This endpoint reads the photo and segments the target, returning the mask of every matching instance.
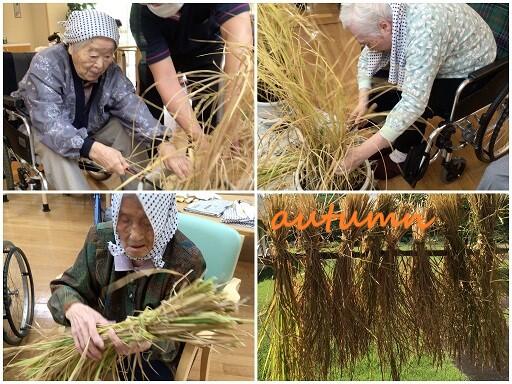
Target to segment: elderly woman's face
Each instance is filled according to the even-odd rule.
[[[87,81],[96,81],[107,69],[112,64],[115,48],[115,42],[111,39],[102,37],[98,37],[93,39],[90,43],[76,50],[72,49],[71,52],[72,60],[76,71],[80,78]]]
[[[137,196],[133,195],[124,195],[121,204],[116,229],[120,239],[121,245],[129,256],[136,259],[145,257],[150,252],[153,247],[154,241],[154,232],[151,224]]]
[[[366,46],[371,49],[377,51],[383,52],[390,51],[392,46],[392,24],[386,21],[380,21],[378,28],[381,35],[366,36],[360,32],[356,25],[349,28],[351,32],[355,37],[360,44]]]

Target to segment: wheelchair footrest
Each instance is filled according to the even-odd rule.
[[[404,179],[414,188],[416,184],[424,175],[429,164],[430,158],[429,154],[430,153],[426,152],[427,143],[428,142],[424,141],[416,146],[412,148],[409,152],[402,168],[403,174]]]

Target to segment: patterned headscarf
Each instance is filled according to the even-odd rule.
[[[369,49],[368,56],[368,76],[372,77],[379,70],[387,65],[389,61],[390,66],[388,82],[392,84],[402,85],[404,80],[406,59],[405,61],[407,30],[407,22],[406,18],[407,4],[401,3],[391,3],[390,5],[392,12],[392,45],[390,53],[377,51]]]
[[[104,37],[109,38],[115,41],[117,47],[119,43],[120,36],[117,24],[114,18],[103,12],[95,10],[85,10],[81,11],[73,11],[67,21],[63,22],[65,29],[63,40],[64,43],[69,44],[85,41],[97,37]]]
[[[151,259],[156,268],[163,268],[164,262],[162,259],[164,252],[169,242],[173,237],[177,229],[178,224],[176,200],[176,195],[173,193],[137,193],[136,195],[140,202],[152,226],[154,234],[154,242],[153,247],[144,260]],[[115,237],[115,244],[109,241],[108,248],[111,254],[115,257],[125,256],[130,258],[121,245],[119,236],[116,229],[123,195],[122,193],[113,193],[111,201],[113,226]]]

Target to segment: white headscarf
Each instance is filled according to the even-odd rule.
[[[84,10],[82,11],[73,11],[67,21],[63,22],[65,29],[63,37],[63,43],[70,44],[85,41],[97,37],[105,37],[114,40],[118,47],[120,37],[117,24],[114,18],[103,12],[95,10]]]
[[[390,5],[392,12],[392,45],[390,53],[386,53],[369,49],[368,58],[368,74],[371,78],[377,71],[386,66],[389,62],[390,66],[388,82],[392,84],[402,85],[404,79],[406,59],[405,61],[407,30],[407,22],[406,18],[407,4],[401,3],[391,3]]]
[[[163,254],[169,242],[173,237],[177,229],[178,223],[177,215],[176,196],[174,193],[136,193],[137,196],[152,226],[154,233],[154,242],[153,247],[144,260],[151,259],[156,268],[163,268],[164,262],[162,259]],[[116,229],[120,209],[123,195],[122,193],[113,193],[111,201],[112,213],[112,217],[115,239],[115,243],[109,242],[108,247],[109,251],[115,258],[124,256],[129,257],[121,245],[119,236]]]

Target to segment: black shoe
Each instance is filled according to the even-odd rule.
[[[391,160],[388,153],[388,155],[378,158],[374,170],[374,178],[377,180],[385,180],[390,179],[402,174],[401,165],[404,163],[397,163]]]

